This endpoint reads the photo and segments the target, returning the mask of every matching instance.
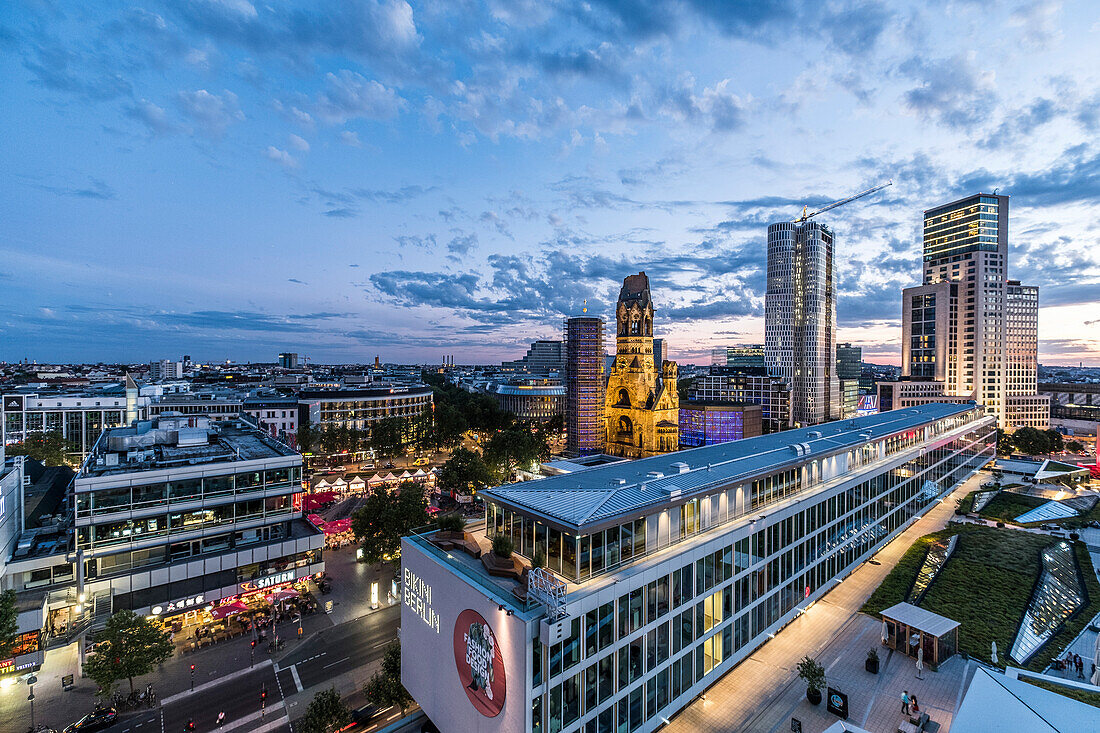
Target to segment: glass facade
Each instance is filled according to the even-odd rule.
[[[682,447],[694,447],[738,440],[745,438],[745,415],[743,411],[735,409],[681,407],[679,411],[680,443]]]
[[[991,196],[975,196],[956,203],[927,211],[924,220],[924,257],[926,261],[973,251],[998,251],[998,225],[999,209],[998,198]]]
[[[534,696],[532,729],[552,733],[652,730],[700,690],[750,653],[802,605],[819,596],[941,496],[994,456],[996,431],[988,419],[938,446],[929,441],[947,425],[928,425],[852,450],[854,486],[845,481],[811,495],[799,469],[779,471],[751,482],[754,510],[806,493],[798,511],[788,516],[762,517],[755,524],[738,523],[723,534],[701,527],[711,539],[687,544],[678,567],[652,578],[652,569],[619,578],[623,586],[616,599],[577,613],[568,623],[567,638],[550,646],[537,674],[548,683],[543,694]],[[616,548],[618,564],[627,545],[637,562],[637,526],[634,522],[574,539],[579,558],[586,547],[590,573],[596,548],[606,570],[609,544]],[[493,506],[488,527],[523,534],[527,524],[516,512]],[[697,500],[680,505],[686,539],[696,535],[691,517],[697,510]],[[928,449],[895,466],[885,459],[898,452],[928,445]],[[971,410],[949,419],[952,429],[976,420],[979,411]],[[568,552],[562,549],[560,567],[569,569]],[[576,605],[585,608],[583,595]],[[547,543],[555,536],[546,531]]]

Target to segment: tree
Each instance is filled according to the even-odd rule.
[[[302,453],[312,453],[318,441],[318,432],[313,426],[308,418],[298,426],[296,434],[296,441],[297,449]]]
[[[18,613],[16,603],[17,594],[15,590],[9,589],[0,593],[0,658],[8,658],[18,635]]]
[[[370,444],[378,456],[387,458],[395,455],[401,450],[404,440],[405,422],[402,418],[394,417],[388,417],[375,422],[372,427],[370,437]]]
[[[1052,429],[1043,431],[1049,440],[1050,444],[1047,452],[1050,453],[1062,452],[1065,448],[1064,438],[1062,434]]]
[[[1065,442],[1065,449],[1071,453],[1080,454],[1085,451],[1085,446],[1080,441],[1074,440]]]
[[[468,426],[467,421],[457,409],[449,402],[441,402],[435,406],[435,440],[440,447],[451,448],[459,445]]]
[[[549,455],[549,449],[545,438],[524,427],[498,431],[487,443],[484,453],[484,460],[494,472],[497,479],[502,483],[510,479],[516,467],[525,467]]]
[[[106,628],[96,636],[95,653],[85,661],[84,672],[100,686],[106,695],[119,680],[127,679],[131,692],[134,692],[133,678],[152,672],[155,666],[171,658],[174,648],[168,632],[164,631],[157,622],[137,615],[128,609],[116,612],[107,622]]]
[[[401,683],[400,675],[401,655],[400,642],[395,641],[388,646],[383,658],[381,671],[374,674],[368,682],[364,692],[370,702],[383,708],[395,705],[400,707],[403,715],[414,700]]]
[[[349,708],[334,687],[317,693],[309,704],[304,716],[294,728],[301,733],[332,733],[352,721]]]
[[[1026,454],[1031,456],[1047,454],[1051,452],[1052,442],[1046,431],[1041,431],[1032,427],[1024,427],[1015,431],[1012,436],[1013,443],[1017,449]]]
[[[997,433],[997,455],[1006,457],[1011,455],[1014,449],[1013,438],[1011,434],[1004,430],[998,428]]]
[[[371,488],[363,505],[352,517],[352,530],[364,551],[364,557],[368,563],[386,562],[400,557],[400,538],[414,529],[428,524],[427,503],[422,486],[414,482],[405,481],[393,493],[380,485]]]
[[[490,469],[479,454],[464,448],[457,448],[440,468],[437,474],[437,482],[441,491],[464,495],[472,495],[478,490],[492,483],[492,475]]]
[[[8,455],[24,455],[32,458],[47,466],[59,466],[74,465],[70,456],[80,452],[80,446],[73,442],[63,438],[60,430],[31,434],[21,443],[8,445],[5,450]]]
[[[821,691],[826,685],[826,678],[825,671],[822,665],[810,657],[806,656],[797,663],[798,675],[806,684],[808,690]]]

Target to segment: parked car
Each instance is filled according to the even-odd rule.
[[[428,465],[430,461],[427,457],[421,457],[416,459],[413,463],[414,466],[424,466]]]
[[[395,464],[391,461],[390,461],[386,463],[384,467],[388,469],[392,469],[395,468]]]
[[[94,710],[76,722],[66,727],[63,733],[89,733],[106,729],[115,723],[118,717],[117,709],[111,707],[101,707]]]
[[[360,465],[359,470],[364,471],[371,470],[375,468],[375,462],[368,462]]]

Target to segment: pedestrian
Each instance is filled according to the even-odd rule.
[[[910,714],[910,697],[907,690],[904,690],[901,697],[902,706],[902,710],[903,714],[908,715]]]
[[[224,723],[225,717],[225,712],[221,711],[218,715],[216,721],[216,726],[219,727]]]
[[[917,698],[914,694],[910,700],[910,710],[912,715],[919,718],[920,714],[919,706]]]

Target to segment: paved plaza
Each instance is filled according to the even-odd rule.
[[[857,612],[915,540],[945,527],[954,514],[957,499],[976,489],[986,476],[978,473],[934,506],[885,547],[872,560],[856,569],[850,576],[732,670],[670,721],[669,733],[726,733],[730,731],[773,733],[791,731],[791,717],[800,718],[804,733],[819,733],[839,719],[825,711],[825,702],[813,707],[805,699],[805,686],[797,677],[796,664],[807,654],[825,666],[828,680],[849,696],[849,722],[876,732],[893,733],[902,720],[900,699],[903,689],[916,693],[923,709],[938,726],[939,733],[946,733],[975,665],[955,656],[934,673],[926,668],[918,681],[913,661],[880,647],[880,622]],[[878,648],[881,662],[879,675],[864,672],[864,660],[869,649]]]

